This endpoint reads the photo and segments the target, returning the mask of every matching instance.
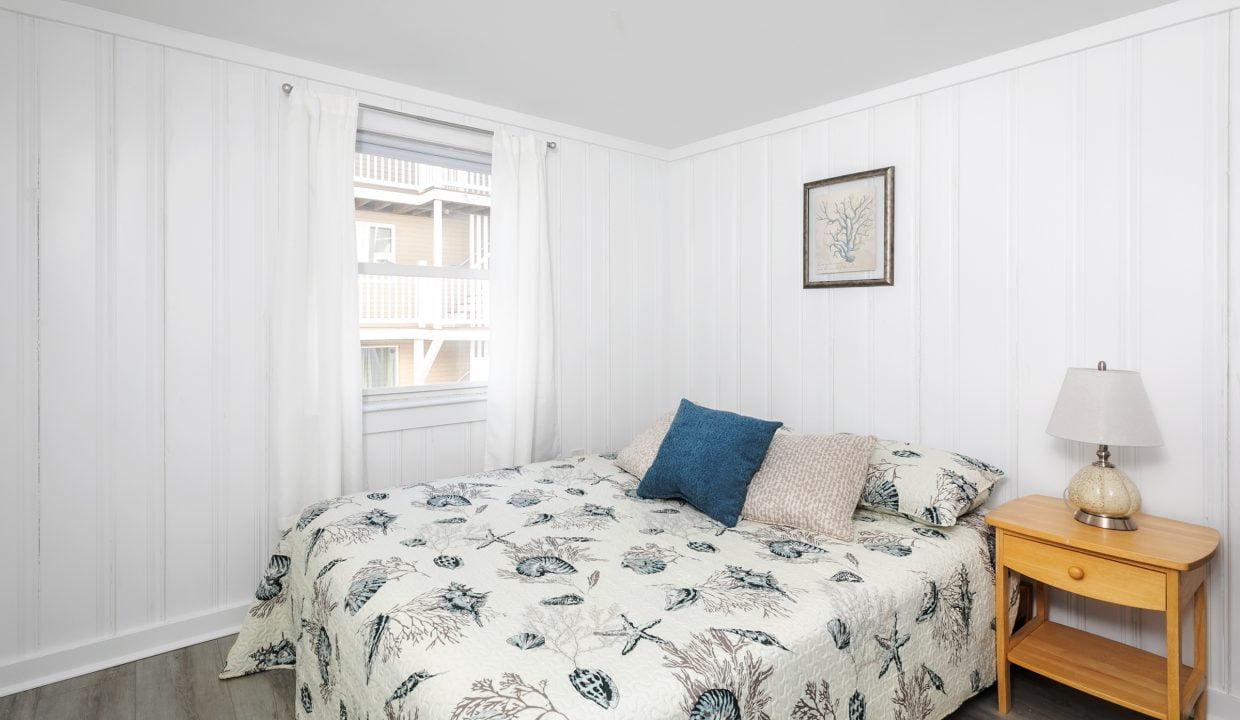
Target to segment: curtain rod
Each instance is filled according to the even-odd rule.
[[[419,121],[481,134],[494,135],[493,131],[443,120],[413,114],[365,104],[359,103],[360,108],[382,112],[409,118]],[[285,83],[280,87],[286,95],[291,93],[293,85],[289,83]],[[553,141],[546,141],[547,148],[553,150],[557,148],[557,143]]]

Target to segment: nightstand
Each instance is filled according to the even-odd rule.
[[[996,641],[999,713],[1006,713],[1011,705],[1009,662],[1075,688],[1155,718],[1183,719],[1189,707],[1203,720],[1206,715],[1206,575],[1209,561],[1218,546],[1219,536],[1214,529],[1136,513],[1137,531],[1103,530],[1077,522],[1059,497],[1026,496],[993,509],[985,519],[996,531]],[[1051,621],[1048,616],[1047,587],[1130,607],[1166,612],[1167,658]],[[1008,570],[1018,573],[1034,583],[1035,613],[1017,632],[1011,634],[1007,600],[1010,593]],[[1192,667],[1181,665],[1181,615],[1192,603],[1194,658]]]

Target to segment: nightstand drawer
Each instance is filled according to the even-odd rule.
[[[1164,573],[1004,533],[1003,542],[1003,563],[1009,568],[1021,574],[1072,593],[1127,606],[1156,610],[1166,610],[1166,582]]]

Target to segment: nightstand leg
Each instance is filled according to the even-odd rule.
[[[1168,720],[1181,720],[1183,716],[1181,705],[1181,676],[1180,599],[1179,572],[1167,572],[1166,577],[1166,613],[1167,713]]]
[[[1194,668],[1206,668],[1207,640],[1206,623],[1206,580],[1203,578],[1195,593],[1194,602]],[[1203,673],[1201,682],[1202,688],[1193,710],[1193,717],[1197,720],[1207,720],[1207,704],[1208,684]]]
[[[1010,672],[1007,657],[1007,647],[1010,630],[1008,606],[1010,587],[1007,568],[997,560],[995,575],[996,646],[996,661],[998,692],[998,712],[1005,715],[1011,708],[1010,689]],[[996,558],[1002,558],[1004,531],[996,530]]]

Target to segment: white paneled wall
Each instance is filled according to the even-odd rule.
[[[1222,14],[1100,45],[1083,39],[1048,44],[1047,61],[948,71],[957,80],[871,107],[851,99],[848,112],[798,126],[795,117],[666,163],[656,149],[291,59],[50,1],[36,10],[66,23],[0,10],[0,446],[0,577],[14,581],[0,588],[0,692],[234,629],[269,546],[265,483],[263,276],[265,239],[274,233],[278,85],[286,80],[356,96],[370,104],[489,127],[502,120],[559,135],[548,165],[557,300],[559,401],[564,453],[615,450],[681,397],[779,419],[802,430],[867,432],[958,449],[1000,463],[1013,475],[996,500],[1033,492],[1057,493],[1089,449],[1047,437],[1043,430],[1065,367],[1098,360],[1142,370],[1167,441],[1162,449],[1117,452],[1154,511],[1228,530],[1232,515],[1229,453],[1240,453],[1238,383],[1228,381],[1231,344],[1240,342],[1240,314],[1228,285],[1240,279],[1240,253],[1228,253],[1229,217],[1240,196],[1226,181],[1235,135],[1240,19]],[[897,166],[895,287],[810,290],[801,289],[802,182],[885,165]],[[381,487],[475,471],[482,463],[484,404],[434,404],[367,414],[367,485]],[[1211,683],[1239,696],[1237,567],[1224,545],[1211,584]],[[1074,602],[1062,610],[1092,629],[1161,649],[1155,621],[1099,604]]]
[[[1225,13],[929,92],[677,159],[669,169],[669,237],[662,282],[665,292],[664,404],[680,393],[717,406],[774,417],[803,430],[862,432],[953,448],[993,461],[1012,473],[994,501],[1031,493],[1058,494],[1074,470],[1090,460],[1091,448],[1046,436],[1045,427],[1065,369],[1106,359],[1112,367],[1141,369],[1166,441],[1161,449],[1119,449],[1118,459],[1140,485],[1149,511],[1228,530],[1227,347],[1227,198],[1229,18]],[[802,182],[890,165],[896,166],[895,286],[877,288],[801,289]],[[1240,664],[1229,659],[1238,637],[1230,621],[1240,598],[1230,591],[1235,569],[1224,544],[1211,584],[1211,683],[1224,692],[1240,686]],[[1161,618],[1075,600],[1060,610],[1088,628],[1162,651]]]
[[[266,490],[264,265],[281,259],[263,254],[276,223],[275,155],[282,81],[359,95],[367,103],[489,127],[494,122],[347,86],[329,71],[331,85],[312,80],[322,67],[275,58],[305,73],[289,73],[0,9],[0,399],[0,693],[235,630],[272,544]],[[558,136],[559,150],[550,154],[551,205],[560,296],[565,449],[615,448],[654,413],[654,383],[658,371],[657,276],[636,271],[655,265],[663,231],[660,198],[665,162],[601,144],[606,139],[580,130],[591,142]],[[365,451],[369,486],[376,488],[481,470],[485,406],[475,402],[369,413]],[[225,55],[247,52],[224,44],[210,46]],[[360,80],[358,88],[393,87]]]

